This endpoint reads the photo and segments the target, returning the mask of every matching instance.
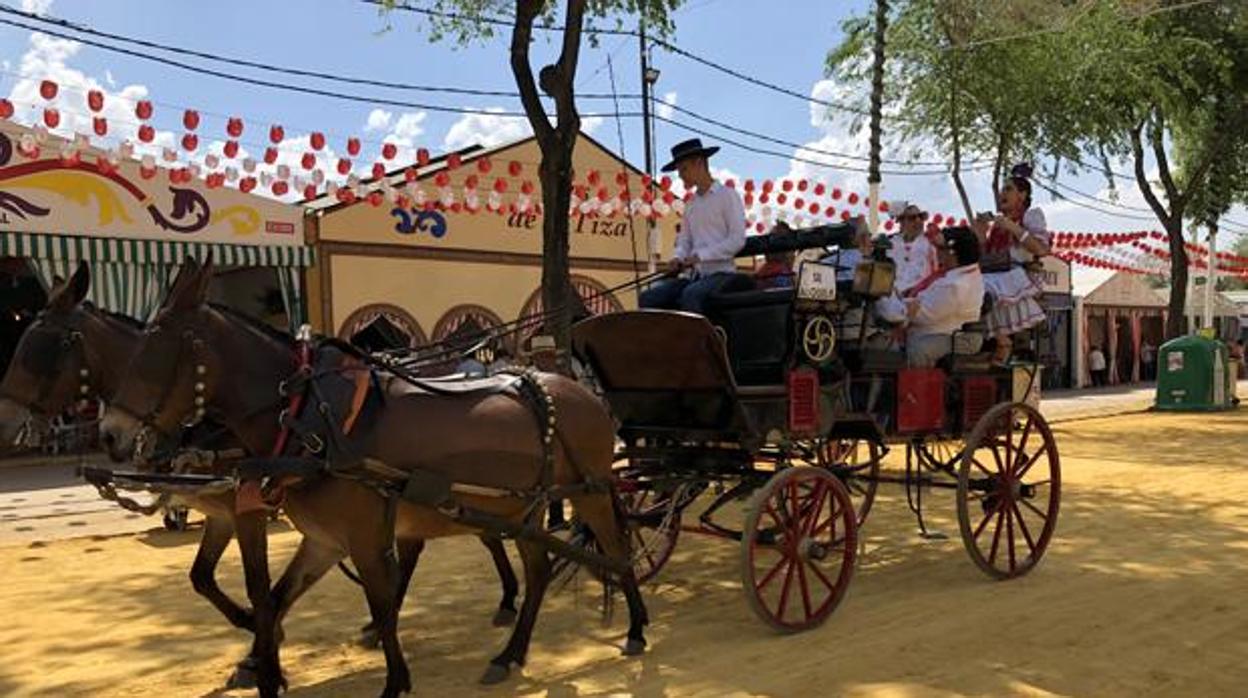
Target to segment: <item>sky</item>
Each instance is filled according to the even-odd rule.
[[[203,117],[204,150],[220,153],[226,116],[240,116],[248,127],[241,142],[244,152],[259,158],[271,122],[284,125],[288,146],[277,163],[296,169],[300,146],[314,129],[328,135],[327,158],[337,158],[352,134],[364,140],[364,152],[355,159],[357,171],[366,171],[385,140],[401,147],[397,162],[410,161],[420,146],[435,153],[476,143],[493,145],[528,135],[527,121],[499,114],[451,114],[432,109],[379,103],[384,100],[498,112],[520,112],[519,99],[507,96],[471,96],[319,82],[184,58],[180,60],[283,83],[313,85],[366,98],[358,102],[245,85],[0,24],[0,93],[18,105],[17,119],[28,123],[40,118],[37,110],[39,81],[48,77],[63,85],[65,127],[91,132],[82,94],[93,87],[107,94],[105,114],[119,123],[133,120],[133,100],[147,98],[156,105],[157,145],[173,146],[180,135],[182,110],[195,107]],[[422,17],[402,11],[383,16],[375,6],[354,0],[288,2],[157,0],[0,0],[0,4],[32,11],[103,31],[256,62],[374,80],[514,92],[506,35],[461,46],[452,40],[432,41]],[[867,133],[851,130],[847,117],[803,99],[759,88],[662,49],[653,50],[653,65],[662,72],[654,91],[664,101],[738,127],[805,147],[798,149],[736,135],[661,106],[659,115],[774,152],[758,154],[704,135],[704,142],[724,146],[711,162],[720,179],[805,178],[865,194],[865,160],[832,157],[816,150],[866,156]],[[711,61],[799,93],[829,100],[864,88],[828,81],[823,70],[826,52],[841,39],[840,22],[867,9],[867,0],[778,0],[766,4],[748,0],[688,0],[676,14],[673,43]],[[1160,228],[1136,187],[1121,183],[1114,202],[1102,176],[1062,176],[1062,182],[1094,198],[1062,201],[1037,190],[1036,200],[1055,231],[1117,232]],[[584,45],[576,83],[579,94],[634,95],[640,92],[639,48],[634,37],[603,36],[598,46]],[[962,214],[948,174],[884,175],[882,198],[916,201],[929,211]],[[639,166],[643,162],[641,119],[585,116],[584,127],[597,141]],[[661,121],[656,124],[656,159],[661,165],[673,143],[699,135]],[[975,210],[992,209],[988,172],[976,172],[965,178]],[[540,32],[532,50],[535,67],[555,58],[558,35]],[[612,99],[584,98],[577,103],[583,115],[615,111]],[[619,112],[639,112],[640,101],[621,97]],[[1230,218],[1248,224],[1248,211],[1236,209]],[[156,155],[159,148],[138,149]]]

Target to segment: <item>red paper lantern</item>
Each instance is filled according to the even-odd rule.
[[[375,162],[371,169],[372,179],[380,179],[384,177],[386,173],[384,165],[380,162]]]
[[[6,98],[0,98],[0,118],[7,119],[11,118],[14,113],[14,107],[11,101]]]
[[[101,111],[104,105],[104,95],[100,90],[92,90],[88,91],[87,98],[88,105],[92,112],[97,112]]]
[[[456,201],[451,205],[450,209],[452,213],[459,213],[464,209],[460,202]]]
[[[787,200],[787,195],[782,192],[778,194],[777,199],[777,205],[785,205]]]
[[[752,192],[755,187],[754,181],[751,179],[747,179],[744,183],[744,191],[748,192]]]
[[[826,186],[822,183],[817,183],[814,188],[814,194],[817,196],[823,196],[826,191]]]
[[[156,174],[156,168],[153,166],[140,165],[140,175],[143,179],[148,180],[152,179]]]
[[[832,188],[832,197],[834,200],[838,200],[842,198],[842,191],[838,188]]]
[[[765,230],[765,226],[763,222],[759,222],[755,224],[755,228],[756,232],[762,234]]]
[[[505,193],[508,187],[506,180],[502,178],[496,178],[493,187],[494,191],[500,194]]]
[[[227,140],[223,147],[223,152],[227,158],[233,159],[237,156],[239,149],[239,145],[237,141],[231,140]]]
[[[610,199],[609,191],[604,187],[600,187],[596,193],[596,197],[600,202],[605,203]]]
[[[314,153],[306,152],[302,155],[301,164],[304,170],[312,170],[316,164],[316,157]]]
[[[184,127],[189,131],[196,130],[200,122],[200,116],[198,112],[194,110],[188,109],[184,111],[183,122]]]
[[[521,190],[523,194],[528,195],[532,194],[534,190],[534,186],[532,182],[526,179],[521,186]]]
[[[340,158],[337,162],[336,170],[341,175],[345,175],[349,174],[352,165],[350,160],[345,158]]]
[[[448,172],[443,171],[436,174],[434,178],[435,186],[442,188],[447,187],[450,183],[450,178]]]
[[[381,206],[384,202],[384,198],[381,192],[375,190],[367,196],[369,204],[375,207]]]
[[[879,212],[883,213],[887,213],[889,209],[887,202],[880,202],[877,207]]]
[[[239,182],[239,187],[240,191],[247,193],[251,192],[256,187],[257,181],[254,177],[248,176],[240,179]]]
[[[725,183],[725,185],[729,188],[735,189],[736,187],[736,183],[735,179],[728,179]]]
[[[284,128],[280,125],[275,124],[270,126],[269,135],[270,142],[275,145],[279,144],[285,139]]]
[[[415,167],[409,167],[404,170],[404,178],[407,183],[415,182],[418,178],[418,172]]]
[[[287,182],[283,180],[275,180],[271,186],[271,191],[278,196],[285,196],[289,191],[289,186]]]
[[[851,218],[849,211],[842,211],[840,215],[841,220],[843,221],[847,221]]]
[[[317,189],[315,185],[310,184],[306,185],[303,191],[303,196],[305,200],[310,200],[316,198],[317,194]]]
[[[394,143],[388,142],[383,144],[382,149],[382,155],[385,160],[392,160],[397,154],[397,147]]]
[[[764,205],[768,203],[770,199],[770,195],[766,190],[759,195],[758,199],[759,203]]]
[[[931,220],[932,224],[937,226],[941,225],[944,220],[944,215],[937,213],[932,216]],[[851,198],[850,203],[853,203]]]
[[[808,189],[808,181],[805,179],[803,179],[798,181],[797,187],[799,191],[804,192]]]
[[[51,100],[55,98],[59,90],[58,84],[50,80],[43,80],[40,84],[40,95],[46,100]]]
[[[809,212],[813,215],[818,215],[820,208],[819,204],[812,202],[809,206]]]
[[[271,146],[266,148],[263,158],[264,162],[271,165],[277,161],[279,154],[279,152],[277,148]]]
[[[474,190],[477,188],[479,180],[477,175],[473,174],[465,178],[463,185],[465,189],[470,190]]]
[[[72,167],[78,165],[80,162],[80,154],[76,151],[70,151],[69,153],[62,156],[61,160],[62,164],[68,167]]]
[[[893,220],[889,220],[885,222],[884,226],[886,230],[891,231],[894,229],[894,222]]]
[[[429,164],[430,160],[430,155],[428,150],[424,148],[419,148],[417,151],[417,162],[418,166],[423,168]],[[488,166],[484,171],[488,171]]]
[[[358,155],[361,150],[361,141],[356,137],[349,137],[347,140],[346,149],[349,155],[353,157]]]
[[[195,151],[198,146],[198,137],[193,133],[187,133],[182,136],[181,143],[184,150],[191,152]]]
[[[46,126],[51,129],[56,128],[60,122],[60,115],[57,109],[49,107],[44,109],[43,114],[43,120]]]
[[[462,162],[462,156],[458,153],[452,153],[447,156],[447,169],[453,171],[459,168]]]
[[[829,206],[825,210],[825,214],[827,218],[832,219],[836,213],[836,208]]]
[[[228,135],[235,139],[242,136],[244,129],[244,125],[242,120],[237,117],[230,117],[227,121],[226,130]]]
[[[795,208],[800,209],[805,209],[805,200],[799,197],[795,199],[794,204]]]
[[[93,130],[96,135],[102,137],[106,135],[108,130],[108,127],[106,118],[97,116],[93,118]]]
[[[312,132],[309,138],[312,149],[316,151],[320,151],[324,148],[326,140],[324,134],[320,132]]]
[[[150,119],[153,113],[153,107],[151,102],[147,100],[139,100],[136,104],[135,112],[137,117],[141,120],[145,120]]]
[[[663,194],[663,200],[665,204],[671,205],[675,200],[675,196],[673,192],[669,191],[665,191]]]
[[[665,191],[670,190],[672,183],[672,179],[668,176],[663,176],[660,180],[660,188]]]
[[[752,207],[754,203],[754,195],[748,192],[743,196],[744,206],[747,207]]]
[[[853,193],[851,192],[848,197],[847,200],[850,205],[855,205],[859,202],[859,197],[857,193]]]

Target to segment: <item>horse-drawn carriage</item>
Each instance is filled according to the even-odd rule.
[[[1036,408],[1036,366],[1029,364],[993,365],[974,342],[951,341],[952,353],[935,368],[905,368],[903,353],[870,347],[863,332],[846,331],[847,318],[865,324],[865,306],[892,290],[891,268],[879,258],[859,265],[852,280],[815,261],[802,264],[793,288],[727,291],[711,299],[706,316],[664,311],[625,312],[591,318],[574,327],[574,354],[592,373],[619,426],[616,475],[627,506],[637,577],[652,579],[671,555],[682,528],[741,541],[741,576],[747,600],[761,619],[780,631],[800,631],[823,623],[839,603],[851,578],[858,549],[857,529],[864,524],[880,482],[902,483],[923,531],[922,492],[928,487],[956,489],[961,536],[973,561],[992,578],[1006,579],[1024,575],[1040,561],[1054,532],[1060,496],[1060,466],[1052,432]],[[751,239],[742,254],[852,245],[851,226],[827,227]],[[715,520],[728,503],[748,498],[743,524],[734,528]],[[889,444],[905,446],[905,470],[899,474],[880,472]],[[715,492],[694,525],[681,526],[687,509],[710,489]],[[856,339],[838,341],[838,329]]]

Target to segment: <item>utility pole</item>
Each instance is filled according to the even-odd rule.
[[[873,55],[871,104],[870,115],[870,155],[868,181],[870,203],[868,215],[869,224],[872,234],[879,233],[879,192],[881,179],[880,168],[882,99],[884,90],[885,41],[888,6],[887,0],[876,0],[876,10]]]
[[[651,96],[653,84],[658,78],[659,71],[650,68],[648,62],[648,51],[644,21],[639,23],[639,50],[640,60],[645,173],[653,183],[654,171],[653,134],[651,116]],[[656,272],[656,255],[659,251],[656,238],[657,234],[653,217],[647,216],[647,236],[646,255],[648,273]]]

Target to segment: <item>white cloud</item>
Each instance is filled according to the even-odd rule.
[[[421,125],[427,117],[426,112],[410,112],[402,115],[395,123],[392,132],[397,139],[401,139],[408,142],[409,146],[413,140],[424,133],[424,129]]]
[[[593,116],[588,117],[583,117],[581,121],[581,131],[587,134],[593,135],[605,122],[604,117]]]
[[[365,132],[382,131],[389,129],[393,115],[391,112],[378,108],[371,110],[368,116],[365,128]]]
[[[53,0],[22,0],[21,7],[23,11],[40,15],[46,14],[53,3]]]
[[[664,94],[660,100],[656,108],[656,113],[660,118],[669,119],[673,118],[674,114],[674,110],[671,106],[677,104],[678,95],[676,91],[672,91]]]
[[[490,108],[488,114],[466,114],[451,126],[444,139],[443,146],[446,151],[458,150],[474,144],[490,147],[521,139],[531,134],[531,129],[526,117],[501,116],[502,108]]]

